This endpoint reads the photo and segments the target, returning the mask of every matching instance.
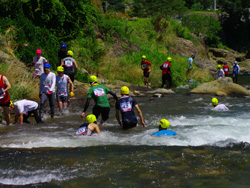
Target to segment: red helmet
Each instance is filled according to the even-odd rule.
[[[37,54],[42,54],[42,50],[38,49],[36,51]]]

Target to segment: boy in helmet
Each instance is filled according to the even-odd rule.
[[[220,78],[224,78],[225,76],[225,74],[223,70],[222,71],[222,66],[220,65],[217,66],[218,71],[217,72],[215,71],[211,71],[212,73],[217,74],[218,80]]]
[[[66,44],[61,44],[61,47],[59,51],[58,52],[58,66],[60,66],[63,59],[67,57],[67,48]]]
[[[109,118],[110,106],[107,96],[107,94],[111,94],[117,102],[117,98],[116,94],[106,87],[97,83],[97,77],[93,75],[91,75],[89,79],[90,81],[91,87],[88,92],[87,99],[86,103],[85,104],[83,113],[81,115],[82,118],[84,118],[90,102],[91,98],[93,98],[96,104],[95,105],[93,108],[93,112],[92,113],[98,118],[101,113],[102,118],[101,123],[102,124]]]
[[[142,113],[136,101],[136,100],[129,96],[129,89],[127,86],[123,86],[120,91],[122,96],[121,97],[116,103],[116,118],[118,122],[123,129],[127,129],[129,128],[136,127],[137,123],[137,119],[134,113],[134,109],[135,107],[140,117],[142,126],[145,127],[145,122],[144,122]],[[119,112],[120,111],[122,115],[122,121],[120,121]]]
[[[240,72],[240,68],[238,64],[237,65],[237,61],[235,61],[233,67],[233,81],[234,83],[238,83],[238,73]]]
[[[93,132],[95,132],[99,134],[100,132],[99,126],[97,124],[97,120],[95,115],[93,114],[91,114],[86,117],[86,123],[85,123],[79,127],[79,128],[76,133],[76,135],[84,135],[91,136]]]
[[[152,136],[174,136],[178,135],[176,132],[169,130],[168,129],[170,125],[169,121],[165,119],[162,119],[159,123],[159,131],[152,134]]]
[[[160,67],[160,68],[162,71],[162,83],[161,88],[163,88],[166,82],[167,79],[169,83],[169,87],[171,90],[172,86],[172,82],[171,71],[171,63],[172,59],[173,58],[169,57],[167,58],[167,62],[164,62]]]
[[[150,84],[147,79],[148,79],[149,75],[151,71],[152,64],[148,61],[147,62],[146,57],[144,54],[142,57],[141,66],[142,71],[143,69],[144,81],[145,85],[143,86],[148,87],[150,86]]]
[[[39,112],[40,117],[43,117],[44,113],[44,108],[45,102],[49,99],[51,115],[51,118],[55,117],[54,116],[55,95],[55,89],[56,79],[56,75],[52,72],[50,72],[51,66],[51,65],[46,63],[44,66],[45,71],[46,72],[42,74],[40,78],[40,79],[39,98],[41,99],[40,103],[40,107]]]
[[[223,104],[218,104],[218,99],[217,98],[213,98],[211,101],[213,106],[215,107],[211,110],[218,111],[228,111],[229,109]]]
[[[58,75],[56,76],[57,90],[57,98],[59,109],[62,114],[63,110],[66,110],[68,105],[68,95],[69,97],[68,88],[68,83],[70,84],[71,90],[70,95],[71,97],[74,96],[73,90],[74,88],[74,86],[69,76],[65,75],[64,72],[64,68],[62,66],[58,66],[57,69],[57,71]]]
[[[15,118],[15,123],[18,123],[18,119],[20,124],[27,123],[31,123],[28,120],[29,116],[30,118],[31,114],[33,114],[37,123],[43,123],[43,122],[39,116],[38,113],[38,104],[37,102],[25,99],[23,99],[10,104],[10,109],[11,111],[14,110]]]
[[[73,51],[69,50],[67,53],[67,57],[62,60],[61,65],[63,68],[64,66],[64,73],[69,76],[72,82],[74,83],[74,78],[76,73],[78,69],[78,66],[75,59],[71,58],[73,57]]]
[[[196,55],[190,55],[192,56],[188,59],[187,63],[188,67],[187,74],[188,76],[191,72],[192,74],[193,68],[193,64],[195,56]]]
[[[41,57],[42,51],[43,50],[37,49],[36,51],[36,55],[37,56],[33,57],[33,63],[31,64],[26,65],[29,66],[35,66],[34,72],[33,75],[33,79],[35,79],[37,77],[41,78],[40,77],[43,72],[44,74],[44,66],[46,63],[50,63],[42,56]]]

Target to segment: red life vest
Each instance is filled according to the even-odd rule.
[[[6,93],[4,94],[0,97],[4,97],[0,99],[0,104],[4,105],[9,103],[10,99],[9,93],[8,92],[4,92]],[[0,89],[5,89],[6,88],[3,80],[3,75],[1,75],[0,80]]]
[[[162,67],[162,74],[170,74],[171,72],[170,73],[171,63],[167,62],[165,62],[161,65]]]

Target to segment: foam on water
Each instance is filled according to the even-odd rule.
[[[177,132],[179,136],[171,137],[157,137],[151,136],[152,133],[157,131],[157,125],[160,118],[153,117],[148,120],[148,124],[145,129],[140,126],[131,130],[127,133],[125,133],[121,130],[116,131],[112,131],[112,126],[118,128],[116,124],[109,123],[105,127],[101,127],[102,132],[99,135],[95,134],[90,137],[88,136],[75,136],[76,129],[69,127],[64,127],[58,130],[58,124],[42,127],[36,127],[32,132],[24,131],[18,131],[9,133],[2,138],[1,147],[6,148],[29,148],[52,147],[83,147],[103,145],[144,145],[157,146],[161,145],[174,146],[192,146],[211,145],[223,147],[232,142],[235,143],[246,142],[250,143],[250,122],[247,114],[243,114],[238,117],[226,117],[198,116],[189,117],[181,116],[179,117],[173,116],[168,119],[171,123],[171,130]],[[109,131],[104,129],[109,127]]]

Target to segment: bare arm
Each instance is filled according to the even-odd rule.
[[[20,113],[19,117],[20,119],[20,124],[23,124],[23,113]]]
[[[64,64],[64,59],[63,61],[62,59],[60,67],[61,66],[65,65]]]
[[[119,111],[120,110],[116,109],[116,118],[118,122],[120,125],[121,126],[123,126],[121,120],[120,122]]]
[[[71,90],[73,93],[74,85],[69,76],[68,77],[68,83],[70,83],[71,89]]]
[[[2,91],[5,92],[6,92],[10,90],[11,88],[11,86],[8,80],[5,76],[3,76],[3,80],[6,88]]]
[[[92,131],[94,131],[99,134],[100,133],[100,129],[98,125],[95,123],[90,123],[88,126],[88,128]]]
[[[75,75],[77,71],[78,70],[78,66],[75,60],[74,59],[75,71]]]
[[[144,122],[142,113],[137,103],[135,106],[135,107],[140,117],[142,126],[145,127],[145,122]]]

